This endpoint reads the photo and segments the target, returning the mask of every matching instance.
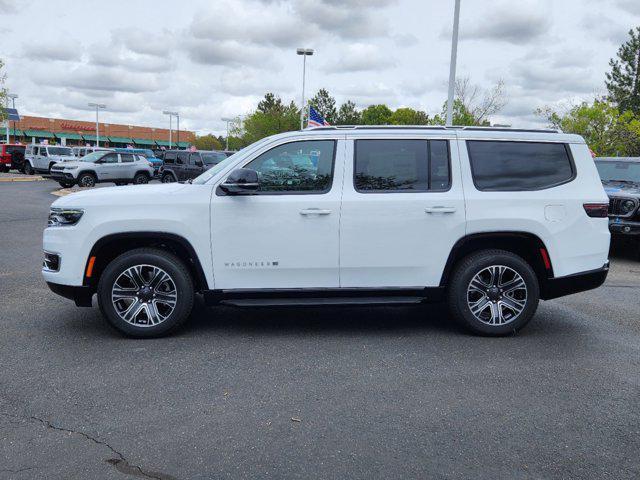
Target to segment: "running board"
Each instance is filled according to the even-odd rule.
[[[340,305],[382,305],[415,304],[442,300],[444,289],[440,287],[433,287],[429,288],[373,288],[300,289],[250,290],[246,289],[224,290],[210,290],[203,292],[206,305],[216,305],[220,304],[244,307],[275,306],[317,306]]]
[[[424,297],[335,297],[333,298],[274,298],[270,299],[262,298],[230,299],[220,301],[221,304],[242,307],[268,307],[301,306],[325,306],[348,305],[404,304],[416,304],[421,303],[425,300]]]

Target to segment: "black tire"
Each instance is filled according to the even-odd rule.
[[[51,169],[54,164],[55,166],[55,162],[51,162],[48,167],[48,170],[47,171],[50,176],[51,173]]]
[[[9,167],[2,165],[4,166],[0,166],[0,173],[6,173],[10,171]]]
[[[69,188],[73,186],[73,183],[64,182],[60,181],[59,184],[62,188]]]
[[[138,173],[134,176],[133,180],[133,184],[138,185],[143,184],[147,184],[149,181],[149,175],[145,173]]]
[[[483,250],[470,255],[461,260],[456,266],[448,286],[447,294],[449,310],[454,320],[465,328],[476,334],[490,336],[501,336],[517,332],[531,320],[539,304],[539,286],[537,277],[531,266],[519,256],[505,250]],[[469,285],[478,274],[480,279],[504,278],[503,282],[499,281],[482,293]],[[521,287],[516,290],[508,290],[509,282],[518,280],[518,275],[527,289]],[[490,267],[507,267],[498,275],[492,275]],[[470,305],[476,305],[476,315],[472,311]],[[497,317],[495,324],[491,324],[493,320],[485,317]],[[518,307],[512,311],[512,305]],[[519,314],[514,312],[520,308]],[[493,283],[489,280],[486,284]]]
[[[161,180],[162,183],[172,183],[176,181],[174,176],[170,173],[166,173],[162,175]]]
[[[96,184],[96,178],[94,174],[89,172],[86,172],[79,175],[77,180],[78,186],[83,187],[90,188],[95,186]]]
[[[34,175],[35,172],[33,168],[29,162],[25,161],[24,168],[24,173],[28,175]]]
[[[116,329],[125,335],[137,338],[151,338],[165,335],[181,326],[188,318],[193,307],[194,299],[194,288],[193,281],[186,266],[175,255],[163,250],[151,248],[140,248],[122,254],[108,264],[101,276],[98,285],[97,293],[99,306],[106,320]],[[146,310],[141,310],[139,315],[131,319],[131,323],[122,318],[121,314],[134,304],[136,300],[129,303],[119,304],[128,300],[116,300],[117,307],[112,303],[112,290],[117,279],[122,277],[126,270],[139,265],[144,265],[146,269],[155,268],[162,269],[169,277],[175,288],[176,295],[175,308],[162,320],[156,324],[149,326]],[[150,299],[144,305],[153,304],[157,313],[161,309],[154,299]],[[151,292],[160,291],[152,288]],[[140,299],[136,305],[141,306]],[[145,323],[145,315],[148,323]],[[119,314],[117,308],[121,309]]]

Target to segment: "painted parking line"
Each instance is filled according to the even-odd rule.
[[[0,182],[25,182],[42,181],[47,180],[41,176],[22,176],[18,177],[18,176],[14,177],[12,176],[10,177],[0,176]]]

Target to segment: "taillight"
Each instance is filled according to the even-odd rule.
[[[584,209],[586,213],[589,217],[598,218],[607,218],[608,214],[609,204],[607,203],[588,203],[583,205]]]

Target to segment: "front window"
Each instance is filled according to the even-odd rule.
[[[96,151],[88,154],[80,158],[80,161],[86,162],[90,162],[92,163],[106,155],[105,154],[105,152]]]
[[[48,147],[48,151],[49,155],[68,156],[72,156],[73,154],[71,148],[63,147]]]
[[[257,171],[260,185],[257,193],[279,193],[283,192],[298,193],[322,193],[329,190],[332,182],[335,151],[335,140],[318,140],[316,141],[298,141],[277,146],[259,156],[244,167]]]
[[[596,161],[596,166],[603,182],[615,182],[640,184],[640,162],[614,161]]]

